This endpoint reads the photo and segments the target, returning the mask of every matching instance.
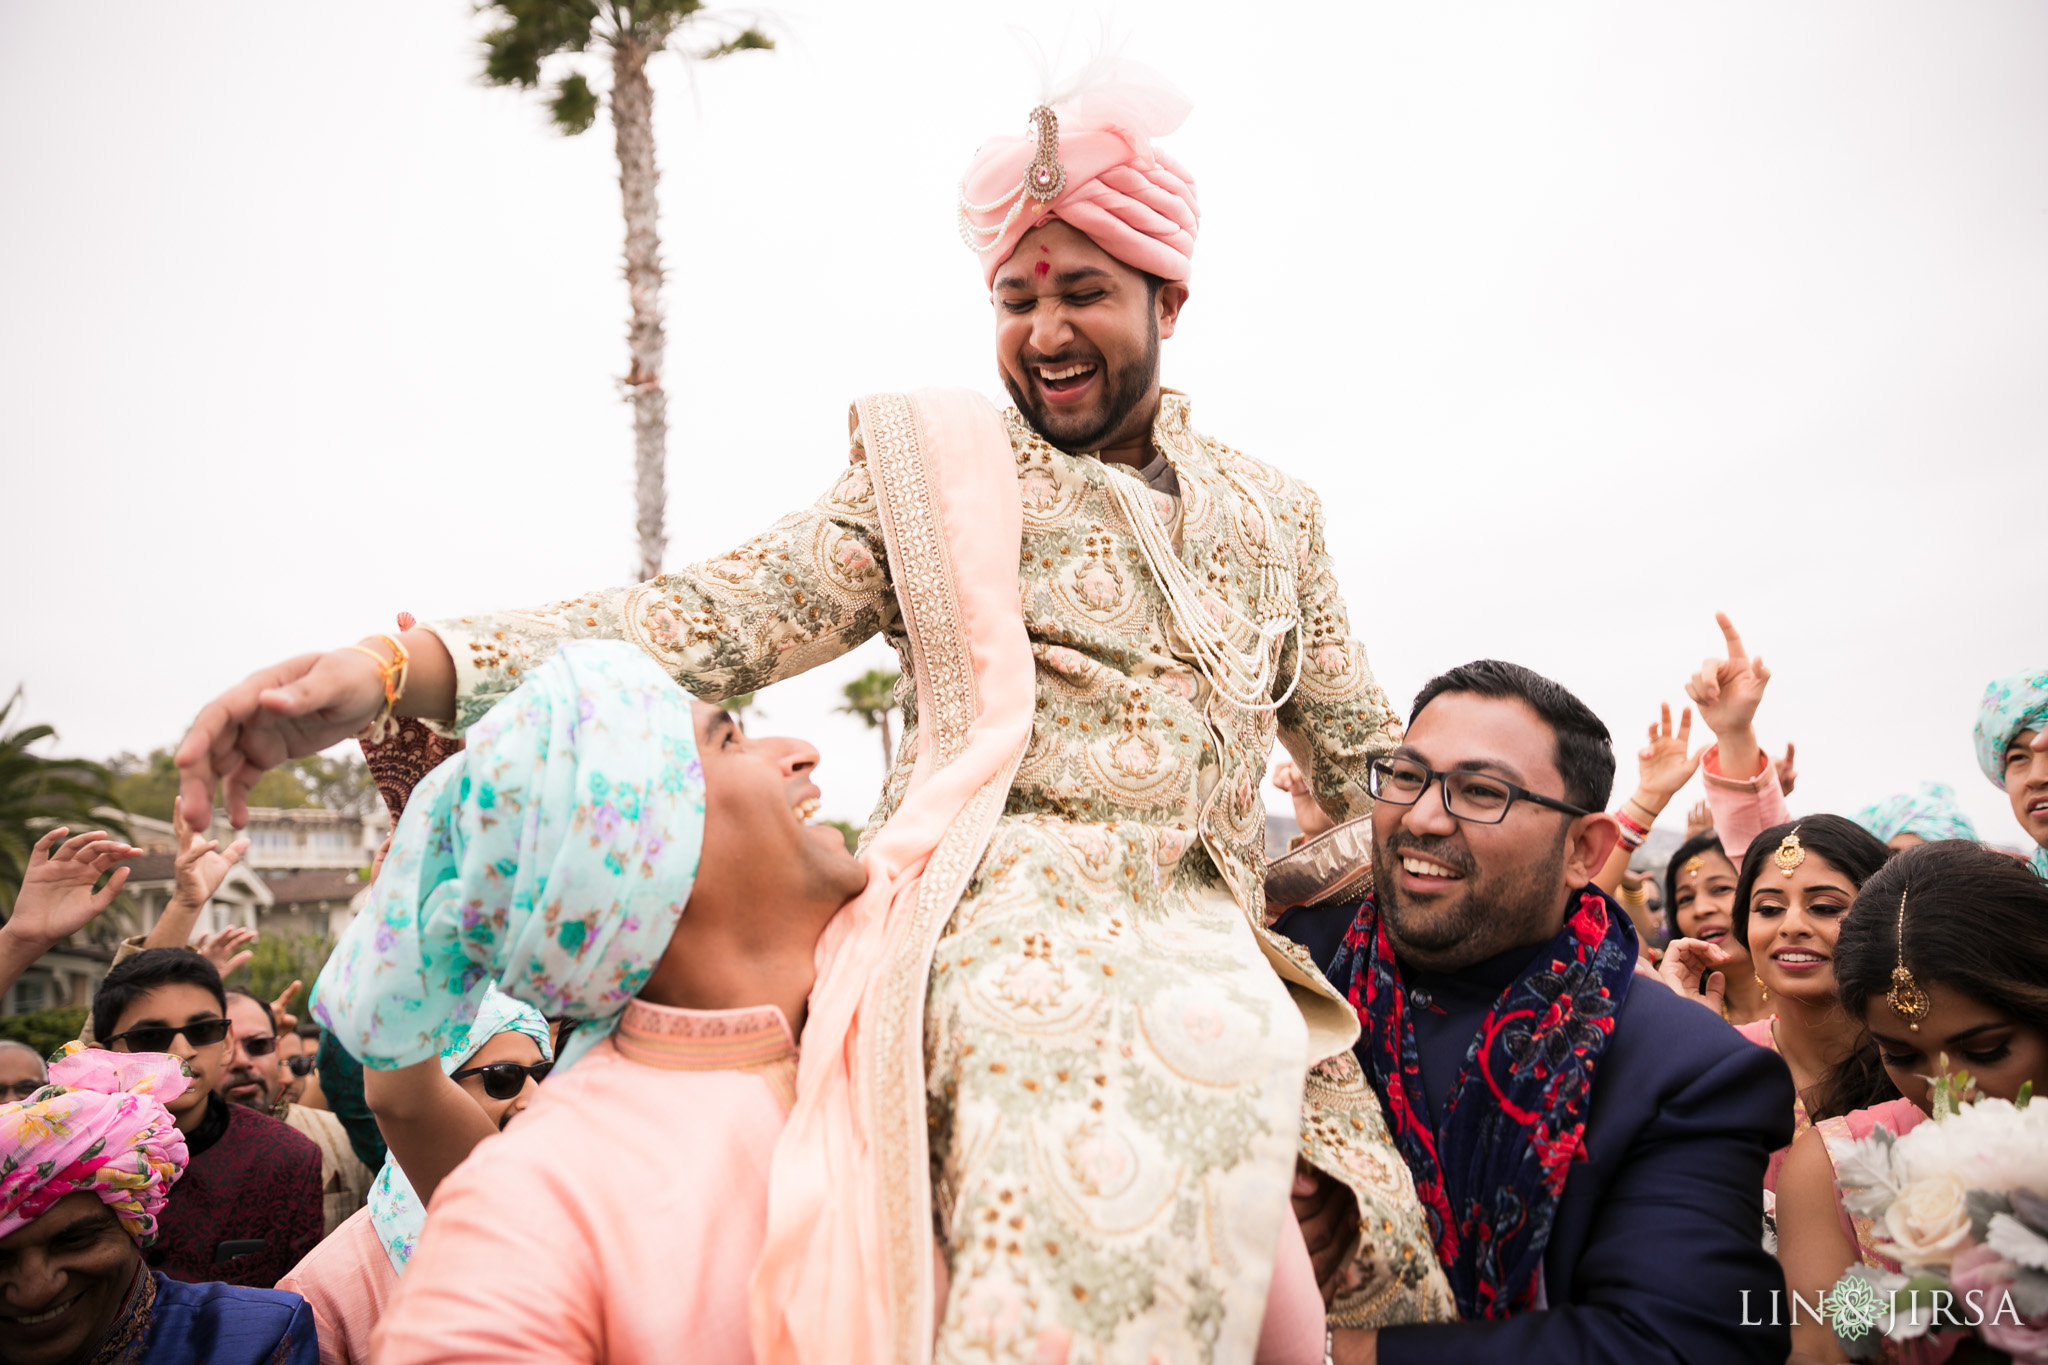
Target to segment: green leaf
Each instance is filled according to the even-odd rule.
[[[702,54],[703,59],[712,59],[743,51],[758,50],[774,50],[775,42],[759,29],[749,27],[733,37]]]
[[[599,106],[598,97],[581,74],[572,74],[558,83],[556,95],[549,103],[551,117],[558,129],[566,136],[575,136],[588,130],[595,121]]]

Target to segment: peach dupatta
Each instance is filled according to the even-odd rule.
[[[923,1046],[927,972],[936,942],[981,858],[1031,734],[1036,675],[1018,596],[1021,513],[1012,445],[996,408],[971,391],[924,390],[864,397],[853,406],[877,494],[890,574],[910,641],[918,707],[918,748],[905,797],[864,851],[871,880],[822,937],[798,1069],[797,1098],[772,1158],[767,1237],[751,1286],[751,1336],[759,1365],[893,1361],[921,1365],[931,1353],[934,1287]]]

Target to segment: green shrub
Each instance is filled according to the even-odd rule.
[[[84,1026],[88,1010],[81,1006],[44,1009],[0,1018],[0,1037],[24,1043],[46,1058],[64,1044],[77,1038]]]

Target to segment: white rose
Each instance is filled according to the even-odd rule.
[[[1887,1211],[1883,1222],[1890,1244],[1887,1248],[1903,1265],[1918,1267],[1948,1264],[1970,1241],[1971,1224],[1963,1181],[1950,1172],[1940,1172],[1909,1183]]]

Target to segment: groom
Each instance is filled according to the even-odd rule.
[[[1188,397],[1161,386],[1159,352],[1186,305],[1198,214],[1192,176],[1152,141],[1184,118],[1187,102],[1151,74],[1126,68],[1110,83],[1031,114],[1031,136],[987,142],[963,179],[958,223],[992,293],[997,369],[1016,406],[1004,415],[946,395],[880,396],[857,404],[849,463],[824,496],[729,554],[651,580],[518,612],[475,615],[266,668],[203,709],[177,755],[194,810],[223,779],[235,821],[263,768],[341,740],[393,710],[459,729],[476,720],[568,639],[628,639],[700,698],[761,689],[885,634],[904,661],[904,740],[863,845],[872,859],[901,851],[903,821],[1014,705],[1016,748],[990,764],[997,800],[906,861],[939,905],[888,912],[907,928],[859,1006],[869,1021],[924,1016],[926,1025],[849,1031],[876,1059],[879,1247],[923,1246],[934,1210],[952,1274],[937,1352],[1024,1359],[1044,1326],[1060,1325],[1118,1357],[1249,1359],[1263,1321],[1309,1322],[1320,1347],[1322,1297],[1335,1296],[1331,1320],[1366,1328],[1447,1317],[1450,1305],[1408,1178],[1349,1051],[1357,1020],[1297,948],[1264,928],[1262,768],[1277,733],[1339,820],[1368,811],[1367,764],[1400,738],[1338,592],[1313,491],[1195,429]],[[931,1350],[929,1263],[914,1255],[845,1271],[865,1280],[898,1355]],[[979,547],[957,537],[969,453],[1015,488],[992,575],[964,567]],[[1311,1263],[1285,1210],[1299,1155],[1350,1228]],[[1011,692],[991,639],[1014,630],[1022,685]]]

